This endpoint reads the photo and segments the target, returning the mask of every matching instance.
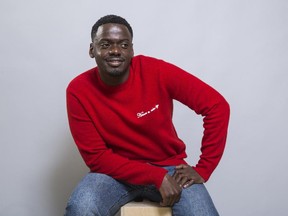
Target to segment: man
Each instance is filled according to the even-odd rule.
[[[132,40],[133,36],[132,28],[126,20],[118,16],[109,15],[99,19],[92,28],[89,55],[96,60],[97,66],[85,72],[72,80],[67,89],[67,106],[69,122],[72,135],[85,162],[91,171],[78,185],[71,196],[66,209],[66,216],[84,215],[112,216],[119,210],[121,206],[137,198],[145,198],[159,203],[163,206],[172,206],[173,215],[189,216],[194,215],[219,215],[204,185],[218,164],[223,153],[226,139],[229,116],[229,105],[218,92],[194,76],[171,64],[154,58],[143,56],[134,56]],[[186,158],[185,145],[178,137],[172,122],[173,99],[181,102],[203,116],[204,132],[199,163],[192,167],[183,159]]]

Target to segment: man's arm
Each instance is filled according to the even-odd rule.
[[[229,105],[222,95],[210,86],[191,74],[171,64],[162,62],[159,67],[161,71],[161,81],[165,86],[171,98],[179,101],[187,106],[198,114],[203,116],[203,125],[204,129],[201,146],[201,154],[198,163],[193,168],[188,170],[191,174],[193,169],[195,172],[194,179],[197,172],[206,182],[214,170],[217,166],[221,158],[224,151],[226,140],[229,118],[230,110]]]

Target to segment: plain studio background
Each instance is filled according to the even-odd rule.
[[[1,46],[0,71],[0,176],[0,216],[54,216],[63,215],[66,202],[72,190],[87,170],[71,137],[67,122],[65,98],[66,86],[72,78],[95,65],[94,60],[89,58],[90,28],[99,17],[112,13],[126,17],[135,31],[134,44],[135,53],[153,56],[173,63],[197,76],[220,91],[227,99],[231,106],[231,119],[226,151],[220,164],[206,185],[221,215],[228,216],[287,215],[288,208],[287,188],[288,176],[286,168],[288,164],[287,149],[288,69],[288,2],[284,0],[208,0],[204,1],[192,0],[101,1],[35,0],[2,0],[0,4]],[[188,161],[192,164],[198,160],[200,142],[202,135],[202,127],[201,118],[179,103],[175,103],[175,123],[179,136],[187,143]]]

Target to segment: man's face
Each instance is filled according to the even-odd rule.
[[[92,43],[90,44],[90,48],[89,53],[92,58],[95,58],[99,71],[101,79],[107,84],[114,85],[122,83],[126,81],[129,75],[129,68],[131,60],[134,54],[133,49],[132,39],[130,33],[125,25],[117,24],[105,24],[100,26],[97,31]]]

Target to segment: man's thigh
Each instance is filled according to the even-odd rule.
[[[217,216],[219,215],[208,192],[205,187],[204,184],[195,184],[185,189],[183,189],[182,192],[181,197],[178,203],[175,204],[172,209],[173,211],[173,215],[178,216]]]
[[[108,176],[103,174],[89,173],[82,180],[77,186],[73,192],[68,202],[66,210],[66,216],[71,216],[82,215],[93,216],[97,215],[102,216],[111,216],[115,214],[120,208],[123,205],[137,197],[139,192],[131,187],[127,185],[123,184]]]

